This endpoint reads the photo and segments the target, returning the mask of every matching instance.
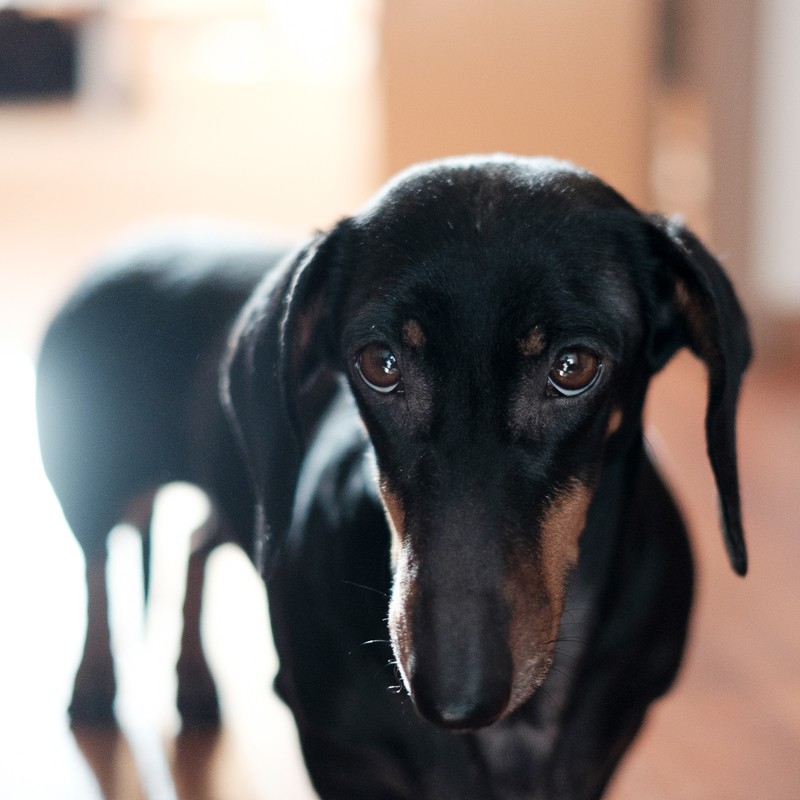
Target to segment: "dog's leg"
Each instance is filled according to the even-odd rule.
[[[116,691],[116,685],[111,651],[108,612],[108,596],[106,578],[107,553],[104,547],[100,554],[86,554],[87,615],[87,631],[82,659],[75,679],[69,714],[74,723],[95,726],[114,725],[113,703]]]
[[[220,714],[217,694],[213,678],[209,669],[202,646],[200,626],[205,569],[208,556],[218,542],[209,532],[208,526],[215,524],[213,519],[197,530],[192,537],[192,547],[188,562],[185,598],[183,608],[183,630],[177,667],[178,684],[177,705],[184,727],[194,728],[213,727],[219,724]]]

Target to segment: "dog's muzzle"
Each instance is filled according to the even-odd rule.
[[[389,619],[393,647],[406,687],[420,714],[432,723],[448,729],[463,730],[486,726],[503,716],[509,708],[514,690],[514,666],[509,634],[510,610],[501,592],[482,586],[455,571],[445,575],[437,566],[420,569],[401,556],[397,566]]]
[[[502,716],[509,705],[512,689],[513,664],[508,639],[508,614],[502,603],[486,597],[436,595],[422,599],[414,614],[414,642],[407,675],[410,693],[421,715],[441,727],[458,730],[479,728],[490,724]]]

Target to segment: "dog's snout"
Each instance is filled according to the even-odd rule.
[[[438,684],[423,673],[412,684],[415,703],[421,715],[438,726],[453,730],[471,730],[489,725],[501,717],[508,705],[510,697],[510,681],[492,677],[471,675],[461,680],[456,677],[458,669],[453,669],[455,680],[449,686]]]
[[[483,596],[478,603],[471,597],[448,593],[435,593],[417,607],[414,619],[410,658],[406,662],[408,687],[420,714],[438,726],[455,730],[469,730],[489,725],[504,715],[511,701],[513,678],[513,662],[508,636],[508,610],[501,599]]]

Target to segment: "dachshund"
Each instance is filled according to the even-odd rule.
[[[279,667],[275,688],[293,712],[310,778],[324,800],[568,800],[600,797],[653,700],[667,692],[680,666],[692,601],[693,565],[685,524],[643,441],[642,408],[649,380],[680,348],[689,347],[708,368],[707,448],[718,491],[724,540],[734,571],[747,572],[735,445],[735,411],[751,348],[744,313],[720,264],[680,221],[641,213],[602,180],[568,162],[502,155],[450,158],[412,167],[389,182],[364,208],[293,250],[200,237],[146,245],[118,255],[80,289],[48,330],[39,362],[38,399],[43,461],[68,520],[87,557],[90,628],[71,706],[73,719],[109,719],[114,690],[100,582],[107,531],[168,481],[187,480],[207,491],[218,521],[210,545],[228,538],[246,547],[265,580]],[[186,722],[216,718],[215,694],[206,668],[180,656],[178,704]]]

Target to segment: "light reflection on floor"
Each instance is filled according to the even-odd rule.
[[[110,539],[109,573],[112,629],[119,687],[117,710],[121,735],[71,734],[65,712],[81,650],[85,623],[82,555],[65,522],[39,462],[34,409],[34,374],[31,362],[16,352],[0,351],[4,390],[0,395],[0,505],[4,517],[0,553],[0,750],[0,798],[97,799],[216,797],[227,800],[312,797],[299,762],[296,741],[288,713],[269,690],[276,660],[270,645],[263,587],[242,552],[231,546],[220,547],[209,560],[203,628],[212,670],[219,681],[225,728],[220,736],[175,737],[179,722],[174,706],[174,673],[189,536],[208,510],[204,496],[190,486],[172,486],[159,496],[154,524],[151,597],[144,625],[140,541],[134,531],[118,527]]]

